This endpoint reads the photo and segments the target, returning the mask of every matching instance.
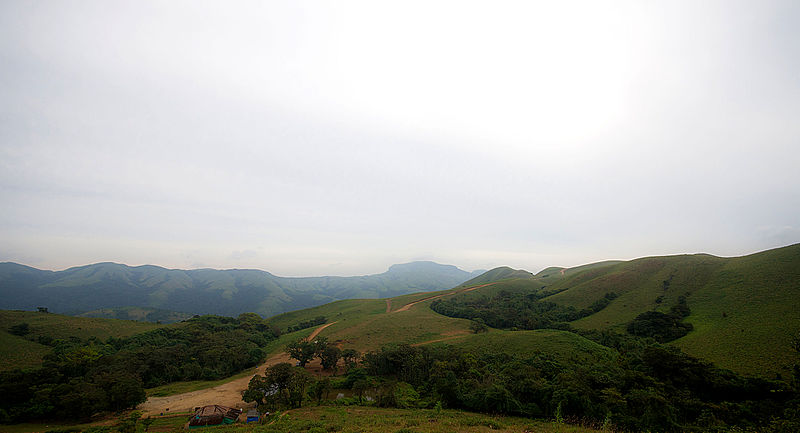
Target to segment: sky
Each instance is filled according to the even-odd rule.
[[[105,261],[182,268],[257,268],[282,276],[358,275],[382,272],[392,264],[425,259],[473,270],[505,265],[535,272],[549,266],[573,266],[600,260],[701,252],[733,257],[800,241],[800,1],[523,1],[519,2],[369,1],[4,1],[0,2],[0,258],[48,270]]]

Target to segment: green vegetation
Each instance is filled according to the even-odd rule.
[[[796,405],[798,394],[781,383],[743,377],[688,356],[675,349],[640,340],[623,338],[613,350],[615,355],[587,362],[576,358],[559,360],[545,353],[516,355],[500,352],[475,353],[445,346],[431,347],[390,346],[364,355],[363,368],[349,371],[347,382],[367,381],[378,406],[393,400],[384,398],[387,392],[392,392],[402,383],[411,384],[417,397],[403,403],[414,407],[431,407],[440,402],[446,407],[489,413],[500,413],[538,418],[579,419],[598,425],[610,423],[625,431],[685,431],[712,427],[727,428],[735,426],[768,430],[781,423],[794,425],[798,420],[791,410]]]
[[[445,342],[462,350],[476,354],[493,353],[507,353],[513,355],[522,355],[538,353],[544,353],[558,360],[566,361],[572,359],[577,359],[588,362],[612,358],[614,351],[602,345],[574,333],[556,330],[505,331],[492,329],[486,334],[466,335],[462,338],[452,340]],[[437,345],[446,343],[433,343]]]
[[[568,323],[595,313],[606,307],[617,296],[614,292],[608,293],[588,307],[579,311],[571,306],[564,306],[551,302],[541,300],[552,293],[545,291],[501,291],[495,296],[491,298],[466,294],[454,296],[444,300],[440,299],[433,301],[430,308],[440,314],[451,317],[479,320],[483,323],[492,327],[507,329],[513,328],[526,329],[569,329]]]
[[[548,268],[531,277],[502,280],[463,295],[464,299],[495,296],[503,291],[514,293],[553,293],[541,300],[582,311],[611,291],[619,296],[600,311],[569,323],[570,327],[583,331],[600,330],[626,332],[629,324],[642,314],[651,311],[668,314],[683,296],[692,312],[680,322],[692,326],[691,332],[669,343],[692,355],[743,374],[758,375],[765,378],[786,377],[792,364],[790,344],[793,335],[800,326],[800,286],[800,244],[740,257],[722,258],[704,254],[651,257],[624,262],[604,262],[568,269]]]
[[[76,315],[79,317],[108,318],[123,320],[133,320],[168,324],[190,319],[194,314],[171,311],[162,309],[129,306],[121,307],[107,308],[90,311]]]
[[[266,357],[262,347],[277,337],[275,331],[268,327],[257,314],[241,314],[238,319],[214,316],[205,316],[192,319],[181,325],[157,329],[126,338],[109,337],[105,342],[95,337],[87,339],[55,340],[51,351],[45,355],[43,367],[27,371],[17,370],[0,373],[0,421],[7,422],[34,419],[85,419],[100,411],[119,411],[145,401],[144,387],[152,387],[176,381],[199,379],[211,380],[223,378],[256,365]]]
[[[94,338],[105,340],[111,337],[126,337],[139,333],[159,328],[160,324],[104,319],[79,318],[57,314],[25,311],[0,311],[0,356],[4,361],[0,366],[0,370],[7,370],[40,366],[44,355],[48,353],[54,341],[75,338],[83,340]],[[15,335],[8,331],[27,323],[27,331],[23,336]]]
[[[668,314],[663,313],[656,311],[650,311],[643,313],[638,316],[628,325],[627,329],[628,333],[641,337],[648,337],[662,343],[668,342],[684,336],[690,332],[694,327],[690,324],[682,322],[682,319],[690,315],[690,310],[687,304],[685,297],[679,296],[677,305],[673,306]]]
[[[304,321],[292,326],[287,327],[287,332],[292,332],[316,326],[321,325],[327,322],[327,319],[323,316],[318,316],[313,319]]]
[[[443,265],[430,262],[414,262],[392,266],[384,273],[366,276],[289,278],[279,277],[260,270],[218,270],[208,269],[186,270],[167,269],[156,266],[129,266],[113,263],[102,263],[72,268],[59,272],[44,271],[13,263],[0,263],[0,308],[29,310],[41,305],[49,307],[51,311],[70,314],[86,314],[167,322],[177,318],[175,311],[197,314],[215,314],[233,316],[252,311],[266,317],[289,311],[307,308],[343,299],[387,297],[422,291],[449,289],[470,278],[472,274],[450,265]],[[170,310],[160,312],[153,309]]]
[[[602,431],[599,426],[594,428],[516,417],[483,414],[444,409],[401,409],[357,406],[341,406],[324,405],[305,407],[289,410],[265,419],[263,423],[225,425],[200,429],[213,433],[294,433],[299,432],[322,433],[354,433],[358,432],[381,433],[484,433],[489,431],[500,433],[596,433]],[[147,432],[175,433],[185,431],[183,428],[189,415],[181,416],[155,417],[151,419]],[[22,424],[8,427],[7,433],[26,433],[69,430],[88,433],[92,427],[88,425],[47,426],[38,424]],[[119,431],[109,425],[105,431],[100,427],[93,433],[110,433]],[[137,433],[143,430],[144,420],[139,420]]]
[[[582,422],[610,431],[724,431],[795,432],[800,426],[800,363],[792,341],[800,328],[797,282],[800,278],[800,245],[733,259],[696,255],[645,258],[626,262],[607,262],[568,269],[550,268],[535,275],[509,269],[495,270],[472,286],[462,286],[446,291],[410,294],[388,299],[346,300],[280,315],[264,321],[255,314],[232,319],[207,317],[125,338],[85,339],[40,346],[48,351],[46,367],[55,370],[21,373],[2,381],[1,395],[22,395],[20,406],[36,401],[77,403],[78,392],[87,414],[100,391],[117,408],[136,397],[141,387],[177,380],[183,381],[151,389],[148,394],[166,394],[208,386],[214,381],[186,381],[207,367],[221,377],[250,368],[259,359],[303,342],[320,322],[328,324],[310,353],[330,372],[343,371],[345,375],[319,379],[308,376],[305,369],[286,364],[257,377],[247,398],[269,409],[290,412],[267,420],[270,425],[225,427],[223,431],[455,431],[574,429],[564,422]],[[42,329],[26,317],[5,323],[0,336],[15,344],[36,344]],[[206,355],[193,353],[200,370],[168,350],[187,352],[191,334],[217,347]],[[447,418],[455,409],[528,417],[519,424],[513,418],[468,414],[458,421]],[[386,419],[359,421],[331,414],[386,413]],[[23,419],[27,412],[1,405],[5,419]],[[98,359],[122,372],[122,377],[106,377]],[[391,424],[395,412],[410,420],[421,414],[419,423]],[[45,382],[46,373],[66,379],[58,383]],[[247,361],[228,369],[231,358]],[[67,360],[61,366],[52,365],[56,359]],[[345,398],[328,400],[341,391]],[[532,422],[531,417],[557,422]],[[277,329],[291,331],[278,336]]]

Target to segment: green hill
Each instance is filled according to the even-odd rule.
[[[521,270],[517,270],[504,266],[502,267],[495,268],[484,273],[461,284],[462,287],[468,287],[508,279],[515,279],[519,278],[526,279],[532,278],[535,276],[527,271]]]
[[[73,336],[82,339],[94,337],[104,340],[110,337],[126,337],[163,326],[152,323],[98,318],[81,318],[56,314],[25,311],[14,311],[0,310],[0,357],[5,361],[0,364],[0,369],[5,370],[37,366],[41,364],[42,358],[51,348],[45,343],[55,339],[68,339]],[[14,325],[28,324],[28,331],[24,336],[13,335],[9,331]]]
[[[585,330],[612,330],[625,333],[626,325],[640,314],[649,311],[669,312],[681,296],[685,297],[692,313],[684,320],[695,327],[689,334],[670,343],[693,355],[738,372],[773,377],[778,374],[786,374],[791,363],[791,339],[800,329],[800,244],[740,257],[724,258],[703,254],[650,257],[622,262],[602,262],[568,269],[548,268],[533,276],[507,279],[513,273],[507,268],[488,278],[478,277],[481,283],[497,278],[494,284],[460,296],[468,297],[493,296],[501,292],[519,292],[556,293],[542,299],[581,310],[588,307],[608,293],[614,293],[619,296],[598,312],[571,323],[574,328]]]
[[[668,312],[684,298],[691,313],[684,319],[695,326],[691,333],[668,344],[737,372],[770,377],[788,370],[790,337],[798,330],[798,283],[800,279],[800,244],[738,258],[722,258],[703,254],[645,258],[624,262],[603,262],[572,268],[549,268],[535,274],[503,267],[488,272],[467,285],[448,290],[409,294],[383,299],[348,299],[278,315],[264,322],[259,318],[198,318],[224,327],[238,323],[240,339],[246,339],[245,329],[300,329],[258,343],[253,355],[279,354],[291,342],[309,336],[316,329],[302,323],[326,323],[318,335],[339,348],[369,352],[352,377],[335,379],[342,386],[351,379],[355,388],[358,375],[373,375],[362,383],[373,387],[378,399],[384,391],[416,393],[435,400],[416,401],[424,407],[435,407],[436,399],[452,407],[534,417],[585,416],[598,423],[605,419],[624,430],[675,430],[682,426],[701,427],[708,421],[705,412],[738,426],[772,419],[789,393],[782,383],[741,377],[644,339],[616,339],[639,314],[651,311]],[[556,313],[578,314],[568,320],[569,327],[521,330],[493,329],[477,334],[471,331],[472,320],[445,316],[434,311],[430,305],[464,299],[478,303],[507,299],[526,307],[502,312],[510,316],[531,310],[525,300],[557,306]],[[0,322],[7,330],[24,320],[30,323],[29,337],[21,338],[5,332],[3,343],[16,344],[35,357],[35,347],[21,347],[42,331],[51,336],[74,334],[104,336],[125,331],[132,334],[149,328],[136,329],[128,326],[156,326],[140,322],[100,321],[91,326],[79,319],[43,313],[5,312]],[[601,298],[607,300],[600,309],[595,307]]]

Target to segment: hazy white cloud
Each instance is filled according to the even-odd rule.
[[[701,251],[730,256],[799,241],[800,200],[800,80],[799,6],[794,2],[502,2],[407,2],[389,5],[372,2],[5,2],[0,5],[0,224],[0,258],[53,269],[103,260],[182,267],[257,267],[282,275],[359,274],[383,271],[389,264],[424,258],[476,269],[506,264],[535,271],[548,265],[575,265],[594,260]]]

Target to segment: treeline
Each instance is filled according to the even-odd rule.
[[[279,332],[269,327],[256,313],[245,313],[236,318],[213,316],[198,316],[175,326],[157,329],[127,338],[113,338],[103,341],[94,338],[84,341],[76,338],[50,341],[53,348],[45,357],[42,368],[30,370],[18,370],[0,373],[0,422],[7,423],[38,419],[85,419],[98,412],[116,411],[135,406],[145,400],[145,389],[176,381],[221,379],[258,364],[266,357],[262,347],[279,336]]]
[[[326,317],[322,316],[318,316],[313,319],[308,320],[300,322],[298,324],[287,327],[287,333],[301,330],[320,325],[325,324],[327,321]]]
[[[487,325],[495,328],[508,329],[569,329],[568,323],[598,312],[607,306],[617,295],[611,291],[587,308],[579,310],[571,306],[564,306],[541,299],[552,294],[547,292],[535,292],[527,293],[502,291],[494,297],[481,297],[457,296],[444,300],[440,299],[436,300],[429,307],[440,314],[450,317],[470,319],[480,319]]]
[[[470,353],[449,346],[431,347],[391,346],[363,356],[363,369],[352,369],[348,374],[350,384],[370,382],[376,396],[376,404],[392,406],[399,398],[394,392],[409,383],[414,392],[403,392],[403,406],[432,407],[437,405],[474,411],[570,421],[609,426],[625,431],[727,431],[732,426],[779,432],[799,431],[798,392],[783,383],[744,377],[689,356],[674,348],[638,338],[616,335],[612,339],[620,356],[589,362],[559,360],[542,353],[523,356],[503,353]]]

